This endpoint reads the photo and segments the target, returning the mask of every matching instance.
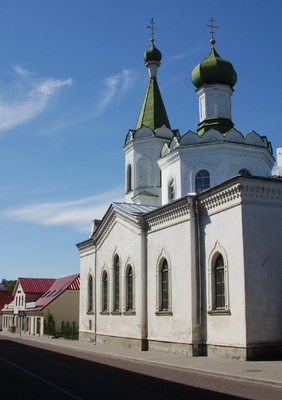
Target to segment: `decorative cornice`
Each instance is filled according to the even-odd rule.
[[[223,154],[227,155],[248,157],[249,158],[264,159],[267,164],[272,167],[274,159],[266,147],[261,147],[251,144],[235,143],[233,142],[221,141],[219,142],[209,142],[197,143],[189,144],[177,147],[164,157],[159,162],[160,167],[162,168],[171,164],[177,161],[181,158],[185,159],[189,158],[196,158],[210,156],[218,156],[222,157]]]
[[[176,151],[173,151],[162,158],[159,159],[158,162],[160,169],[162,169],[180,160],[180,158],[181,158],[179,153],[176,149]]]
[[[227,184],[222,184],[215,189],[212,189],[199,195],[199,206],[201,215],[211,215],[215,213],[242,203],[246,204],[249,203],[266,203],[270,205],[276,205],[282,208],[282,181],[264,178],[250,178],[236,177],[236,184],[228,183],[233,186],[226,187]],[[226,188],[222,187],[225,185]]]
[[[173,202],[166,206],[162,207],[155,211],[150,213],[145,216],[146,220],[147,226],[148,231],[160,226],[161,225],[169,223],[169,224],[173,224],[177,223],[177,220],[181,221],[185,216],[187,221],[190,217],[190,206],[187,200],[186,196],[179,201]]]
[[[210,215],[223,209],[231,207],[231,203],[236,203],[240,202],[241,196],[240,183],[224,190],[219,191],[214,194],[199,196],[199,208],[201,216],[206,214]]]
[[[141,223],[142,215],[137,216],[126,213],[119,209],[113,206],[112,205],[110,209],[102,221],[99,227],[93,236],[96,244],[98,246],[103,242],[105,238],[116,222],[117,218],[118,218],[134,227],[134,228],[141,229]]]
[[[244,201],[253,200],[263,200],[264,202],[279,203],[282,207],[282,181],[274,181],[276,182],[271,181],[263,182],[263,181],[259,183],[255,181],[251,184],[246,184],[242,183],[240,186],[241,192],[241,196]]]
[[[77,244],[76,246],[81,254],[90,250],[93,248],[94,248],[95,245],[92,237],[84,241]]]

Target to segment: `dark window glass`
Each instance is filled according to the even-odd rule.
[[[215,303],[216,309],[224,309],[225,307],[225,289],[224,268],[224,263],[222,255],[219,255],[216,260],[215,265]]]
[[[131,266],[129,266],[127,270],[127,309],[128,311],[132,311],[133,309],[133,271]]]
[[[119,280],[120,271],[119,258],[120,257],[116,256],[114,262],[114,311],[119,311],[120,305],[120,278]]]
[[[175,198],[175,182],[173,178],[172,177],[169,181],[168,190],[168,199],[169,201],[173,201]]]
[[[241,169],[239,172],[240,175],[246,177],[250,177],[251,175],[250,171],[247,169]]]
[[[130,163],[127,168],[127,192],[130,192],[132,189],[132,168]]]
[[[196,174],[195,181],[195,185],[196,193],[200,192],[210,187],[210,175],[208,171],[206,170],[201,170]]]
[[[93,311],[93,280],[92,275],[89,276],[88,285],[88,311]]]
[[[164,260],[162,264],[161,273],[161,310],[169,310],[169,280],[168,282],[169,276],[167,260]]]
[[[105,270],[103,274],[102,285],[102,292],[103,290],[102,296],[102,300],[103,302],[102,307],[102,311],[108,311],[108,275],[106,271]]]

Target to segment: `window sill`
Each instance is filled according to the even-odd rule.
[[[102,311],[101,310],[100,315],[109,315],[110,314],[109,311]]]
[[[94,311],[90,310],[92,311],[87,311],[86,314],[89,315],[94,315]]]
[[[121,311],[112,311],[111,314],[114,315],[121,315],[122,314]]]
[[[171,316],[173,315],[172,311],[168,310],[160,310],[162,311],[157,311],[154,313],[158,316]]]
[[[208,315],[212,315],[210,316],[217,315],[231,315],[231,311],[227,309],[214,309],[209,311],[208,310]]]
[[[125,311],[123,314],[126,316],[132,315],[130,316],[135,315],[136,315],[135,311],[131,310],[127,310],[129,311]]]

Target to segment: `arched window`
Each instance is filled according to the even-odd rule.
[[[222,255],[220,254],[216,259],[214,269],[214,282],[215,288],[214,286],[215,292],[215,308],[218,309],[224,309],[225,307],[225,280],[224,261]]]
[[[128,164],[127,169],[127,192],[133,191],[132,190],[132,168],[131,164]]]
[[[88,282],[88,312],[92,312],[93,310],[93,279],[92,275],[89,275]]]
[[[108,275],[106,271],[103,271],[102,280],[102,312],[107,312],[108,310]]]
[[[126,288],[127,292],[126,301],[126,311],[133,311],[134,309],[134,304],[133,299],[134,295],[133,280],[133,270],[130,264],[127,268],[126,279]]]
[[[169,202],[174,200],[175,198],[175,181],[173,177],[172,176],[169,180],[168,185],[168,200]]]
[[[242,169],[240,169],[239,174],[242,176],[246,177],[250,177],[251,175],[250,171],[248,169],[244,168]]]
[[[117,254],[114,259],[114,270],[113,272],[114,284],[113,303],[114,301],[113,307],[113,311],[119,311],[120,309],[120,266],[119,257]]]
[[[210,175],[209,171],[205,170],[201,170],[197,172],[195,179],[195,187],[196,193],[198,193],[210,187]]]
[[[161,269],[160,272],[160,296],[161,294],[160,309],[162,311],[168,311],[169,309],[169,273],[168,264],[166,259],[164,259],[162,263]]]

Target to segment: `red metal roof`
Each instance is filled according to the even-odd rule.
[[[18,281],[21,285],[24,292],[25,293],[35,293],[42,294],[46,292],[53,283],[54,283],[55,279],[51,278],[18,278]]]
[[[63,293],[67,290],[80,290],[80,273],[73,275],[56,279],[54,282],[42,296],[36,301],[35,308],[26,309],[27,312],[37,310],[41,310],[45,308],[45,307],[52,302]]]
[[[12,302],[13,298],[13,297],[12,293],[3,291],[0,291],[0,314],[2,314],[2,310],[6,304],[10,304]]]

